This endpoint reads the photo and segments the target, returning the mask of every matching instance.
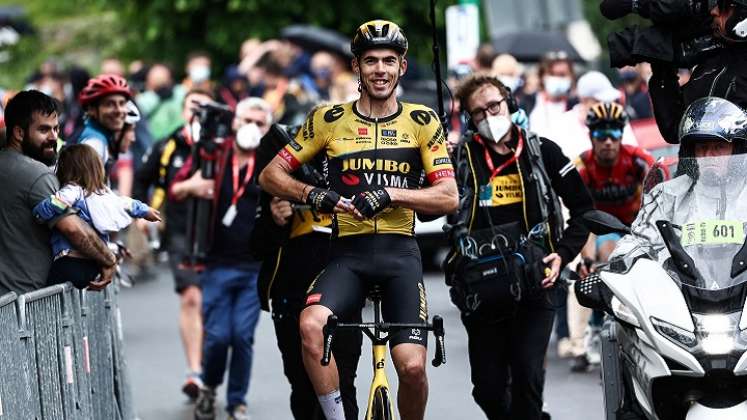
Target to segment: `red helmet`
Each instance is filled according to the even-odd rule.
[[[104,74],[90,79],[79,95],[79,101],[82,107],[87,106],[101,97],[112,94],[119,94],[124,95],[127,99],[131,99],[132,95],[126,80],[120,76],[108,74]]]

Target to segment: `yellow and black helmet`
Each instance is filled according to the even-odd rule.
[[[408,41],[400,27],[396,24],[390,21],[382,20],[373,20],[360,25],[355,34],[351,43],[351,51],[355,56],[359,56],[367,50],[378,48],[389,48],[395,51],[401,55],[405,55],[408,49]]]
[[[622,129],[625,125],[628,118],[623,106],[615,102],[602,102],[592,106],[589,110],[586,117],[586,124],[589,129],[602,128],[618,128]]]

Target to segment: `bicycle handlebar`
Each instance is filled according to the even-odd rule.
[[[432,366],[437,367],[446,363],[445,342],[444,338],[445,334],[442,317],[437,315],[433,317],[432,325],[434,336],[435,336],[436,346],[434,358],[432,361]]]
[[[435,355],[432,364],[435,368],[446,363],[445,340],[445,332],[443,324],[443,318],[437,315],[433,317],[432,324],[417,324],[379,323],[340,323],[336,315],[329,315],[326,325],[323,328],[323,354],[320,362],[322,366],[328,366],[331,359],[331,348],[335,332],[339,329],[353,329],[362,330],[373,340],[377,340],[368,328],[372,328],[382,331],[391,333],[402,329],[415,328],[419,328],[429,331],[433,331],[436,341]],[[387,337],[384,342],[389,339]]]
[[[322,366],[328,366],[330,362],[331,356],[331,346],[334,336],[336,330],[338,325],[338,320],[337,316],[333,315],[329,315],[327,320],[327,324],[323,328],[324,344],[323,355],[321,361],[320,360]]]

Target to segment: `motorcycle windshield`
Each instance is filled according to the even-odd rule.
[[[649,258],[660,262],[673,279],[679,283],[685,283],[692,287],[715,290],[731,287],[747,280],[747,249],[743,250],[747,231],[747,154],[736,152],[732,143],[714,141],[703,147],[716,147],[702,157],[684,158],[668,157],[660,160],[650,171],[645,181],[641,208],[632,228],[633,234],[623,239],[620,245],[624,247],[626,241],[636,245],[626,256],[647,254]]]

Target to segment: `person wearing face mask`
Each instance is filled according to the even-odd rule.
[[[272,116],[271,108],[261,98],[251,97],[238,102],[232,125],[235,135],[222,143],[217,158],[216,178],[206,180],[198,169],[192,175],[192,160],[188,160],[175,177],[169,191],[170,199],[178,201],[193,197],[212,200],[213,206],[210,238],[204,270],[199,278],[202,295],[202,315],[204,326],[201,384],[195,406],[195,419],[215,419],[215,389],[221,384],[225,371],[229,367],[226,408],[232,420],[248,420],[247,397],[252,364],[252,351],[255,328],[259,319],[260,305],[257,290],[259,264],[250,253],[250,240],[259,203],[258,173],[255,169],[255,151],[263,134],[267,132]],[[230,366],[227,359],[231,349]]]
[[[187,90],[181,85],[174,85],[171,68],[161,63],[155,63],[147,71],[145,82],[145,91],[137,96],[136,100],[144,118],[147,122],[153,139],[159,141],[166,139],[173,131],[179,129],[184,122],[182,115],[182,103]]]
[[[189,125],[195,108],[195,102],[200,103],[210,102],[213,98],[209,93],[198,91],[191,91],[184,97],[182,105],[182,119],[187,122],[171,133],[166,140],[156,143],[147,154],[141,167],[136,170],[133,186],[133,198],[149,203],[151,207],[161,210],[165,216],[165,225],[161,238],[161,247],[167,251],[170,267],[174,280],[174,288],[180,299],[179,326],[187,364],[187,375],[181,391],[192,400],[196,399],[200,388],[202,331],[201,305],[202,297],[197,273],[182,264],[186,255],[187,243],[186,235],[188,206],[182,201],[170,200],[166,193],[169,186],[190,156],[194,142],[194,132]],[[136,221],[136,225],[141,232],[148,235],[148,227],[144,222]]]
[[[592,208],[592,200],[575,167],[554,142],[524,130],[511,122],[510,114],[516,107],[505,86],[493,77],[473,74],[463,82],[456,93],[463,111],[468,114],[472,130],[455,151],[456,176],[461,198],[459,211],[450,221],[453,227],[448,234],[454,245],[445,262],[446,279],[452,300],[459,309],[468,337],[468,346],[474,399],[489,419],[514,419],[537,420],[543,418],[544,361],[554,319],[553,288],[561,267],[576,257],[588,237],[588,231],[579,222],[579,217]],[[473,240],[480,255],[500,249],[495,259],[476,266],[461,245]],[[558,195],[570,210],[570,218],[564,228]],[[518,245],[532,231],[532,244]]]
[[[204,52],[198,51],[189,54],[186,61],[185,72],[186,70],[186,77],[182,83],[182,85],[186,91],[195,89],[212,92],[214,88],[211,78],[211,69],[212,61],[210,55]]]
[[[566,53],[562,51],[548,53],[540,64],[539,76],[541,90],[535,95],[535,103],[529,115],[529,125],[534,132],[541,136],[551,136],[557,133],[557,125],[561,115],[568,110],[572,108],[576,101],[572,94],[575,83],[575,74],[572,62]]]

